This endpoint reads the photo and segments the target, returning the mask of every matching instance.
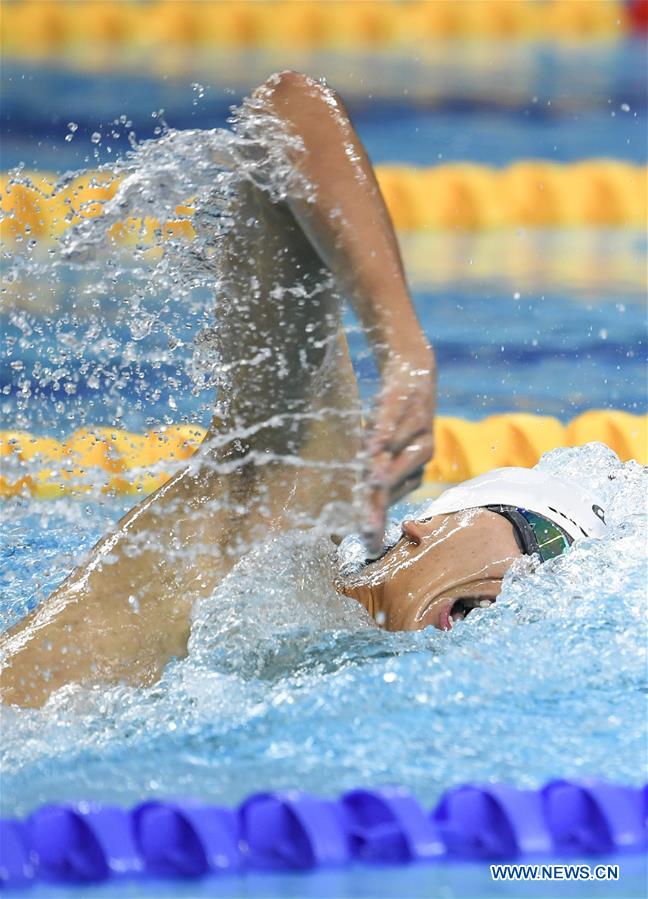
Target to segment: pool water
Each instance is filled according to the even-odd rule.
[[[195,611],[188,656],[169,664],[160,682],[150,689],[65,687],[41,710],[2,709],[2,815],[24,815],[42,802],[91,799],[128,805],[152,796],[196,796],[232,805],[256,789],[295,787],[330,796],[361,785],[404,784],[428,807],[452,784],[500,781],[533,788],[553,777],[595,776],[638,785],[645,778],[645,593],[646,473],[636,462],[621,463],[607,447],[595,445],[549,453],[540,466],[594,491],[608,511],[609,533],[601,540],[583,540],[567,554],[532,572],[524,562],[510,572],[494,609],[475,611],[450,632],[386,633],[376,628],[357,604],[332,590],[337,561],[325,534],[287,535],[249,553]],[[88,422],[137,429],[180,420],[204,423],[213,405],[213,391],[191,349],[196,335],[212,321],[209,278],[187,287],[113,253],[64,262],[37,249],[26,248],[5,262],[11,285],[4,313],[8,337],[3,368],[3,411],[11,427],[61,436]],[[440,413],[475,418],[497,411],[523,410],[569,418],[593,406],[644,412],[645,316],[641,281],[612,274],[547,284],[541,271],[500,277],[468,275],[480,239],[430,237],[426,246],[442,256],[450,245],[465,276],[439,281],[438,271],[418,267],[420,251],[405,239],[406,264],[413,272],[415,304],[440,361]],[[21,498],[5,502],[0,627],[9,627],[45,598],[128,506],[123,500],[94,495],[43,503]],[[484,868],[460,867],[332,873],[316,878],[262,878],[210,887],[211,894],[290,895],[387,895],[388,888],[408,890],[407,895],[488,895]],[[433,121],[413,115],[392,123],[366,122],[367,140],[377,162],[409,144],[412,162],[435,163]],[[631,117],[611,131],[607,112],[587,127],[593,152],[638,157],[639,132]],[[491,122],[485,161],[503,164],[536,144],[522,120],[504,116],[510,130]],[[350,343],[365,400],[375,390],[376,376],[351,316],[346,317]],[[461,138],[460,117],[438,125],[453,158],[479,153],[473,137]],[[620,239],[633,274],[645,264],[646,242],[631,234]],[[576,120],[558,152],[566,159],[584,153],[581,125]],[[567,254],[561,234],[539,235],[539,252]],[[627,895],[639,895],[643,868],[628,860]],[[617,235],[582,235],[585,246],[619,247]],[[147,895],[183,894],[184,887],[140,887]],[[547,153],[558,124],[544,121]],[[141,176],[157,158],[132,163]],[[520,246],[526,235],[510,234],[507,247]],[[185,276],[177,255],[170,275]],[[396,518],[414,510],[403,505],[392,511]],[[179,155],[171,164],[187,168]],[[185,895],[201,894],[194,884]]]
[[[173,77],[166,70],[164,53],[147,69],[143,53],[110,71],[78,70],[33,62],[29,67],[7,58],[2,66],[4,139],[2,166],[6,169],[18,164],[61,171],[113,159],[128,149],[128,132],[132,128],[141,140],[152,136],[159,120],[150,115],[163,108],[165,122],[177,128],[224,126],[230,107],[274,71],[292,68],[326,79],[341,93],[373,161],[429,165],[464,160],[501,166],[524,157],[569,161],[591,157],[611,157],[642,163],[646,160],[646,129],[645,42],[641,40],[571,43],[514,42],[431,42],[423,53],[299,53],[283,47],[280,52],[228,52],[224,47],[204,58],[198,49],[175,63]],[[132,124],[128,129],[115,129],[113,120],[124,114]],[[101,144],[90,143],[94,132],[102,133]],[[71,121],[78,127],[71,140],[68,125]]]
[[[636,463],[620,464],[609,450],[594,443],[586,448],[553,451],[540,465],[584,484],[603,498],[611,529],[603,540],[583,540],[567,554],[532,572],[521,569],[511,572],[494,609],[474,612],[450,632],[386,633],[375,628],[355,601],[340,598],[329,585],[336,566],[325,538],[313,535],[297,545],[291,534],[249,554],[196,610],[188,657],[170,664],[159,684],[149,689],[69,687],[57,693],[43,710],[2,710],[2,814],[23,815],[43,802],[91,799],[128,805],[151,796],[195,796],[233,805],[255,789],[298,787],[327,797],[360,785],[403,783],[429,808],[448,787],[465,782],[503,781],[535,788],[550,778],[595,776],[639,785],[645,777],[645,527],[645,475]],[[10,625],[49,592],[122,509],[121,503],[62,500],[48,504],[15,500],[7,504],[7,543],[0,556],[3,583],[2,624]],[[474,868],[465,879],[447,869],[415,868],[403,874],[413,896],[425,895],[432,878],[452,895],[486,895],[485,868]],[[294,893],[283,891],[284,877],[272,884],[251,878],[251,895],[303,895],[304,881],[294,880]],[[629,864],[628,895],[640,895],[642,868],[637,860]],[[375,874],[355,873],[370,895],[382,895]],[[234,896],[243,886],[232,884],[215,888]],[[310,883],[315,896],[328,876]],[[338,885],[353,873],[330,875]]]
[[[155,881],[139,884],[133,882],[74,888],[74,899],[134,899],[139,896],[160,899],[199,899],[204,896],[219,899],[247,899],[252,896],[267,899],[344,899],[349,896],[355,899],[429,899],[430,895],[452,899],[487,899],[504,896],[528,899],[567,899],[572,896],[581,899],[601,899],[612,896],[616,899],[643,899],[647,872],[646,859],[639,856],[625,856],[620,861],[619,882],[567,882],[502,884],[491,880],[488,866],[472,864],[448,865],[418,865],[394,867],[383,865],[374,867],[356,866],[340,871],[330,870],[309,874],[253,874],[243,878],[221,877],[199,881],[181,882]],[[27,895],[36,899],[69,899],[69,886],[59,887],[48,885],[30,889]],[[619,857],[612,859],[600,859],[601,864],[619,862]]]
[[[580,229],[563,233],[552,230],[465,235],[415,233],[402,236],[404,260],[418,317],[436,352],[439,368],[439,413],[475,420],[495,413],[517,411],[556,416],[564,422],[589,409],[621,409],[639,415],[647,408],[644,371],[646,357],[645,282],[648,241],[636,231]],[[213,322],[213,299],[208,287],[198,284],[170,292],[150,283],[152,268],[118,260],[115,277],[105,277],[100,263],[84,267],[52,263],[38,246],[33,252],[5,260],[6,283],[0,323],[6,336],[2,356],[3,390],[0,404],[7,426],[62,438],[81,425],[110,423],[140,432],[162,423],[189,421],[206,426],[212,415],[213,395],[193,347],[196,336]],[[377,387],[377,371],[351,312],[345,312],[345,325],[362,393],[368,401]]]
[[[644,775],[645,677],[645,477],[636,463],[621,464],[599,444],[579,449],[554,451],[542,466],[592,487],[609,510],[610,534],[600,541],[582,541],[567,554],[533,572],[512,572],[494,610],[476,611],[451,632],[387,633],[375,628],[355,601],[339,597],[329,585],[336,569],[326,540],[312,535],[296,551],[294,534],[249,553],[196,612],[187,659],[170,663],[160,683],[149,689],[64,689],[41,711],[3,710],[3,811],[19,815],[47,800],[83,798],[129,803],[148,795],[188,794],[234,803],[254,789],[293,786],[329,795],[360,784],[402,783],[429,805],[448,787],[466,781],[506,781],[533,787],[552,777],[592,775],[638,784]],[[47,594],[117,515],[120,506],[63,500],[45,504],[16,501],[9,505],[8,545],[1,556],[6,588],[2,608],[3,623],[9,625]]]

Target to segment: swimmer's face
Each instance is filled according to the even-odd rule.
[[[431,625],[439,629],[450,630],[454,621],[464,617],[474,607],[493,603],[501,589],[503,577],[516,559],[521,557],[511,524],[502,516],[484,509],[471,509],[460,512],[436,516],[424,521],[405,521],[402,526],[403,535],[399,542],[380,559],[366,566],[360,573],[344,579],[338,586],[340,591],[359,600],[381,625],[390,630],[417,630]]]

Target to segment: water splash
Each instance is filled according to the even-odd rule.
[[[644,750],[645,630],[641,618],[645,595],[645,475],[635,463],[622,464],[601,445],[548,454],[541,467],[594,488],[607,502],[610,530],[601,541],[586,541],[530,574],[512,570],[494,609],[476,611],[449,632],[388,634],[373,626],[362,609],[333,590],[336,567],[333,550],[321,533],[291,533],[253,550],[195,610],[188,657],[170,662],[160,682],[150,689],[66,687],[41,710],[2,709],[3,813],[21,815],[40,803],[57,799],[94,798],[128,804],[145,796],[190,794],[233,802],[256,788],[296,786],[332,794],[347,787],[398,781],[411,787],[425,803],[456,781],[503,779],[533,786],[552,776],[590,774],[637,782]],[[6,260],[12,341],[27,360],[10,410],[17,427],[60,433],[91,420],[136,428],[178,420],[170,401],[180,394],[194,395],[196,404],[182,406],[187,420],[203,423],[211,413],[219,363],[213,352],[214,302],[221,281],[220,252],[233,226],[229,200],[242,178],[278,199],[309,186],[296,182],[286,135],[273,131],[252,100],[235,118],[235,131],[163,131],[158,141],[139,144],[126,159],[101,171],[120,175],[120,187],[97,218],[82,222],[65,236],[62,254],[49,255],[23,240],[22,252]],[[76,559],[124,509],[112,499],[91,497],[86,504],[65,500],[46,506],[17,499],[7,505],[11,541],[0,557],[8,581],[1,607],[5,626],[22,616],[59,583]],[[113,243],[110,231],[124,219],[169,221],[186,202],[192,203],[193,242],[136,229],[128,246]],[[359,544],[348,541],[342,557],[356,565]],[[19,294],[28,273],[39,288]],[[195,357],[187,348],[201,333]],[[54,190],[73,180],[72,172]]]
[[[3,710],[3,799],[6,811],[24,811],[45,800],[87,796],[129,803],[145,795],[191,794],[235,801],[255,788],[299,786],[327,795],[359,783],[405,782],[426,802],[459,781],[507,780],[534,786],[553,776],[596,775],[629,782],[641,781],[644,745],[645,635],[645,472],[635,463],[622,464],[606,447],[595,445],[550,453],[540,465],[563,477],[575,477],[605,496],[610,516],[609,533],[601,540],[581,540],[566,554],[530,572],[511,571],[495,608],[475,611],[450,632],[386,633],[374,627],[361,608],[332,590],[336,567],[332,546],[322,534],[288,535],[253,550],[195,611],[188,658],[170,663],[160,683],[151,689],[70,687],[59,692],[42,711]],[[70,503],[63,501],[54,512],[37,505],[16,512],[16,530],[33,541],[13,563],[18,574],[11,591],[24,602],[32,587],[40,547],[56,539],[70,552],[82,525],[70,529]],[[101,529],[105,510],[95,509],[85,540]]]
[[[2,256],[3,310],[9,364],[18,353],[23,367],[2,407],[17,428],[61,435],[85,423],[125,426],[135,430],[180,420],[204,424],[211,415],[218,363],[212,342],[204,342],[223,312],[215,302],[222,273],[223,240],[233,229],[232,201],[242,183],[253,183],[275,202],[296,191],[308,196],[309,186],[297,175],[292,159],[302,145],[275,119],[263,112],[258,99],[250,98],[232,113],[232,129],[178,131],[161,125],[159,139],[139,142],[122,159],[98,166],[92,179],[80,172],[66,172],[52,185],[34,184],[20,166],[11,173],[7,185],[14,190],[24,186],[41,193],[46,204],[58,203],[58,219],[73,223],[54,245],[31,239],[30,226],[11,243],[7,242]],[[191,227],[191,237],[168,228],[168,222]],[[96,193],[115,182],[119,184],[110,199]],[[64,206],[62,199],[73,188],[75,209]],[[184,396],[180,410],[174,410],[169,397]],[[5,215],[11,227],[11,210]]]

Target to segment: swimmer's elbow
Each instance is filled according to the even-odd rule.
[[[268,78],[265,83],[269,87],[274,90],[289,91],[301,90],[318,84],[319,83],[306,74],[291,69],[287,69],[271,74]]]
[[[271,93],[272,95],[286,97],[298,96],[315,90],[321,89],[322,85],[316,80],[305,74],[292,70],[285,70],[271,74],[258,90]]]
[[[273,109],[275,113],[284,113],[293,108],[298,108],[303,111],[304,107],[315,104],[319,105],[323,103],[330,105],[332,101],[339,106],[342,102],[340,97],[333,89],[305,74],[292,70],[286,70],[272,74],[254,93],[254,97],[268,103]]]

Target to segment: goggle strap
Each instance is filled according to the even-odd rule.
[[[514,535],[519,548],[523,555],[531,555],[536,554],[540,555],[540,547],[538,543],[536,535],[532,527],[523,515],[516,509],[509,506],[501,505],[493,505],[484,507],[500,515],[509,521],[513,526]]]

